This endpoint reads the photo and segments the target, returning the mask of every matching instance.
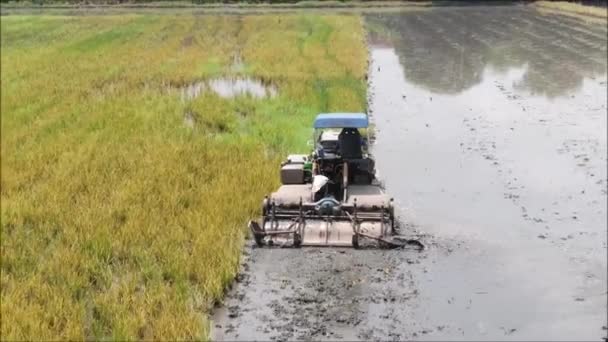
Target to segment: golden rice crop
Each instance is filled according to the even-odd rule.
[[[147,15],[69,16],[3,16],[1,20],[1,284],[1,339],[205,339],[208,333],[207,310],[221,295],[237,271],[248,219],[257,215],[261,197],[277,186],[277,164],[285,152],[304,152],[313,116],[319,111],[364,110],[366,52],[361,21],[359,17],[295,15],[252,16]],[[261,79],[278,87],[278,97],[259,99],[249,97],[223,98],[209,91],[192,100],[182,100],[179,87],[201,80],[234,74]],[[236,59],[242,60],[243,68],[232,68]],[[184,123],[186,114],[193,116],[191,124]]]

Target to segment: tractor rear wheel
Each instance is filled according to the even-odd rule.
[[[352,237],[352,244],[353,248],[358,249],[359,247],[359,239],[358,234],[354,234]]]
[[[254,239],[256,243],[257,246],[260,247],[264,246],[264,240],[263,242],[264,236],[262,235],[254,234]]]
[[[294,236],[293,241],[294,247],[298,248],[301,247],[302,241],[301,235],[298,233],[294,233]]]

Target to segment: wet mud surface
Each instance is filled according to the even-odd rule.
[[[607,126],[606,26],[586,24],[568,17],[542,16],[527,7],[440,8],[422,12],[366,15],[370,38],[369,107],[377,132],[373,150],[381,179],[398,205],[402,234],[419,237],[427,248],[421,252],[412,250],[290,249],[261,249],[247,245],[240,277],[212,318],[213,340],[599,340],[607,335]]]

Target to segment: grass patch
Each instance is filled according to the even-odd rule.
[[[365,111],[366,50],[361,18],[353,16],[325,16],[291,15],[267,16],[106,15],[81,17],[45,16],[6,16],[0,21],[1,29],[1,255],[1,336],[3,340],[110,339],[205,339],[208,333],[207,310],[237,273],[240,250],[246,235],[245,220],[257,215],[261,198],[278,185],[278,162],[288,152],[305,152],[312,119],[320,111]],[[241,97],[226,99],[209,92],[185,101],[174,88],[214,77],[231,75],[231,66],[237,51],[247,69],[247,75],[277,85],[277,97],[260,99]],[[184,123],[186,113],[190,113],[190,125]]]

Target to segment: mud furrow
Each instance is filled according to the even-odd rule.
[[[565,15],[544,15],[539,13],[537,14],[538,20],[544,21],[548,23],[553,23],[554,25],[558,25],[560,29],[569,30],[575,29],[586,33],[600,39],[605,39],[608,31],[608,26],[599,24],[588,24],[583,22],[579,19],[569,17]]]
[[[540,36],[544,40],[557,41],[555,40],[566,42],[569,48],[576,50],[594,54],[602,53],[606,53],[606,40],[598,39],[593,39],[589,40],[580,38],[578,35],[571,33],[573,32],[568,33],[555,27],[551,28],[538,22],[536,17],[526,17],[522,16],[517,19],[520,23],[524,23],[530,25],[535,33]]]

